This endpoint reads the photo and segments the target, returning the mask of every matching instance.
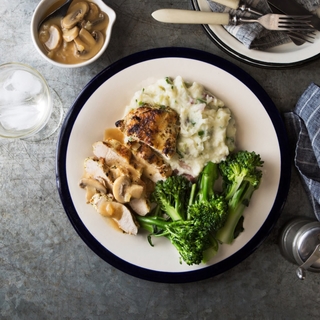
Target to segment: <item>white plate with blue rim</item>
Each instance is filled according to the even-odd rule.
[[[206,32],[213,42],[222,50],[233,57],[239,60],[255,66],[270,68],[286,68],[299,66],[319,58],[320,54],[320,32],[316,31],[314,42],[310,43],[306,42],[302,45],[298,46],[293,43],[289,43],[274,47],[264,51],[260,50],[248,49],[239,41],[229,33],[220,25],[203,25]],[[207,0],[191,0],[195,10],[200,11],[211,11]]]
[[[248,257],[263,241],[272,229],[279,216],[288,192],[290,179],[290,163],[286,132],[280,114],[270,98],[263,89],[251,76],[235,65],[217,56],[199,50],[184,48],[160,48],[137,53],[124,58],[109,66],[92,79],[81,92],[70,109],[62,126],[58,142],[56,167],[57,185],[62,204],[72,225],[86,244],[103,260],[122,271],[134,276],[151,281],[175,283],[202,280],[220,274],[233,267]],[[92,155],[92,143],[103,139],[104,129],[114,127],[116,121],[123,117],[125,109],[135,92],[163,77],[175,77],[179,75],[187,82],[199,82],[220,99],[232,110],[237,122],[237,148],[258,152],[264,161],[262,183],[245,212],[244,225],[245,229],[231,245],[221,245],[218,254],[205,264],[190,266],[180,262],[178,253],[166,238],[155,238],[153,247],[147,242],[147,234],[143,232],[136,236],[124,234],[111,226],[107,219],[98,214],[93,207],[85,202],[85,191],[78,186],[84,172],[83,164],[86,157]]]

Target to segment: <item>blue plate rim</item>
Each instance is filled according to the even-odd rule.
[[[183,283],[204,280],[220,274],[232,268],[244,260],[256,250],[269,234],[277,221],[287,198],[290,183],[291,171],[287,133],[281,116],[272,100],[258,82],[243,70],[227,60],[207,52],[195,49],[179,47],[164,47],[147,50],[132,54],[117,61],[104,69],[91,80],[80,93],[69,110],[62,125],[58,139],[56,157],[56,183],[61,202],[70,222],[80,237],[94,253],[112,266],[130,275],[146,280],[165,283]],[[72,201],[68,186],[66,168],[66,158],[69,140],[72,129],[77,117],[85,103],[102,84],[117,73],[135,64],[150,60],[169,57],[177,57],[197,60],[215,65],[234,76],[251,90],[262,103],[272,122],[278,138],[281,162],[280,178],[278,190],[272,209],[262,226],[251,240],[242,248],[227,259],[202,269],[185,272],[163,272],[146,269],[123,260],[110,252],[95,239],[85,226],[78,215]]]

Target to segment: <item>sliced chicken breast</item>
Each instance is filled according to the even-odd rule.
[[[128,142],[128,145],[132,151],[132,152],[135,157],[136,161],[140,163],[143,167],[143,175],[151,180],[151,181],[156,182],[159,180],[164,180],[172,174],[172,168],[165,160],[162,156],[149,146],[141,142]]]
[[[130,149],[118,141],[114,139],[109,139],[104,141],[99,141],[93,144],[93,152],[96,157],[104,159],[106,164],[113,170],[113,167],[123,170],[128,171],[130,175],[131,180],[134,181],[140,180],[142,173],[143,168],[135,160]]]
[[[109,168],[106,164],[105,160],[102,158],[98,159],[91,157],[85,158],[84,165],[86,175],[93,178],[97,180],[110,191],[112,191],[112,187],[114,180],[113,176]]]
[[[146,214],[150,212],[151,208],[150,209],[150,204],[149,200],[145,197],[141,197],[143,198],[131,199],[129,203],[129,204],[132,210],[136,213],[141,216],[145,216]]]
[[[122,204],[110,200],[110,199],[103,195],[96,194],[92,200],[92,204],[97,211],[99,213],[103,216],[110,218],[117,222],[120,229],[129,234],[136,235],[138,232],[138,226],[133,217],[132,214],[128,208]]]

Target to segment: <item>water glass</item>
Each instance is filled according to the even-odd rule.
[[[0,65],[0,137],[5,138],[21,138],[35,140],[41,140],[47,138],[55,132],[61,122],[62,116],[62,107],[60,99],[48,86],[46,81],[38,71],[27,65],[19,63],[7,63]]]

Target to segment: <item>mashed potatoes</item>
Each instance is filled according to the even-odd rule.
[[[235,133],[236,135],[235,123],[229,108],[225,107],[223,102],[210,93],[199,83],[187,83],[179,76],[174,79],[168,78],[164,78],[159,80],[155,83],[136,92],[126,109],[126,113],[133,108],[137,108],[143,103],[154,104],[168,106],[176,111],[180,116],[181,131],[178,139],[177,148],[177,154],[169,162],[173,169],[180,173],[188,174],[193,176],[197,176],[208,161],[210,161],[218,163],[223,160],[235,146]]]

